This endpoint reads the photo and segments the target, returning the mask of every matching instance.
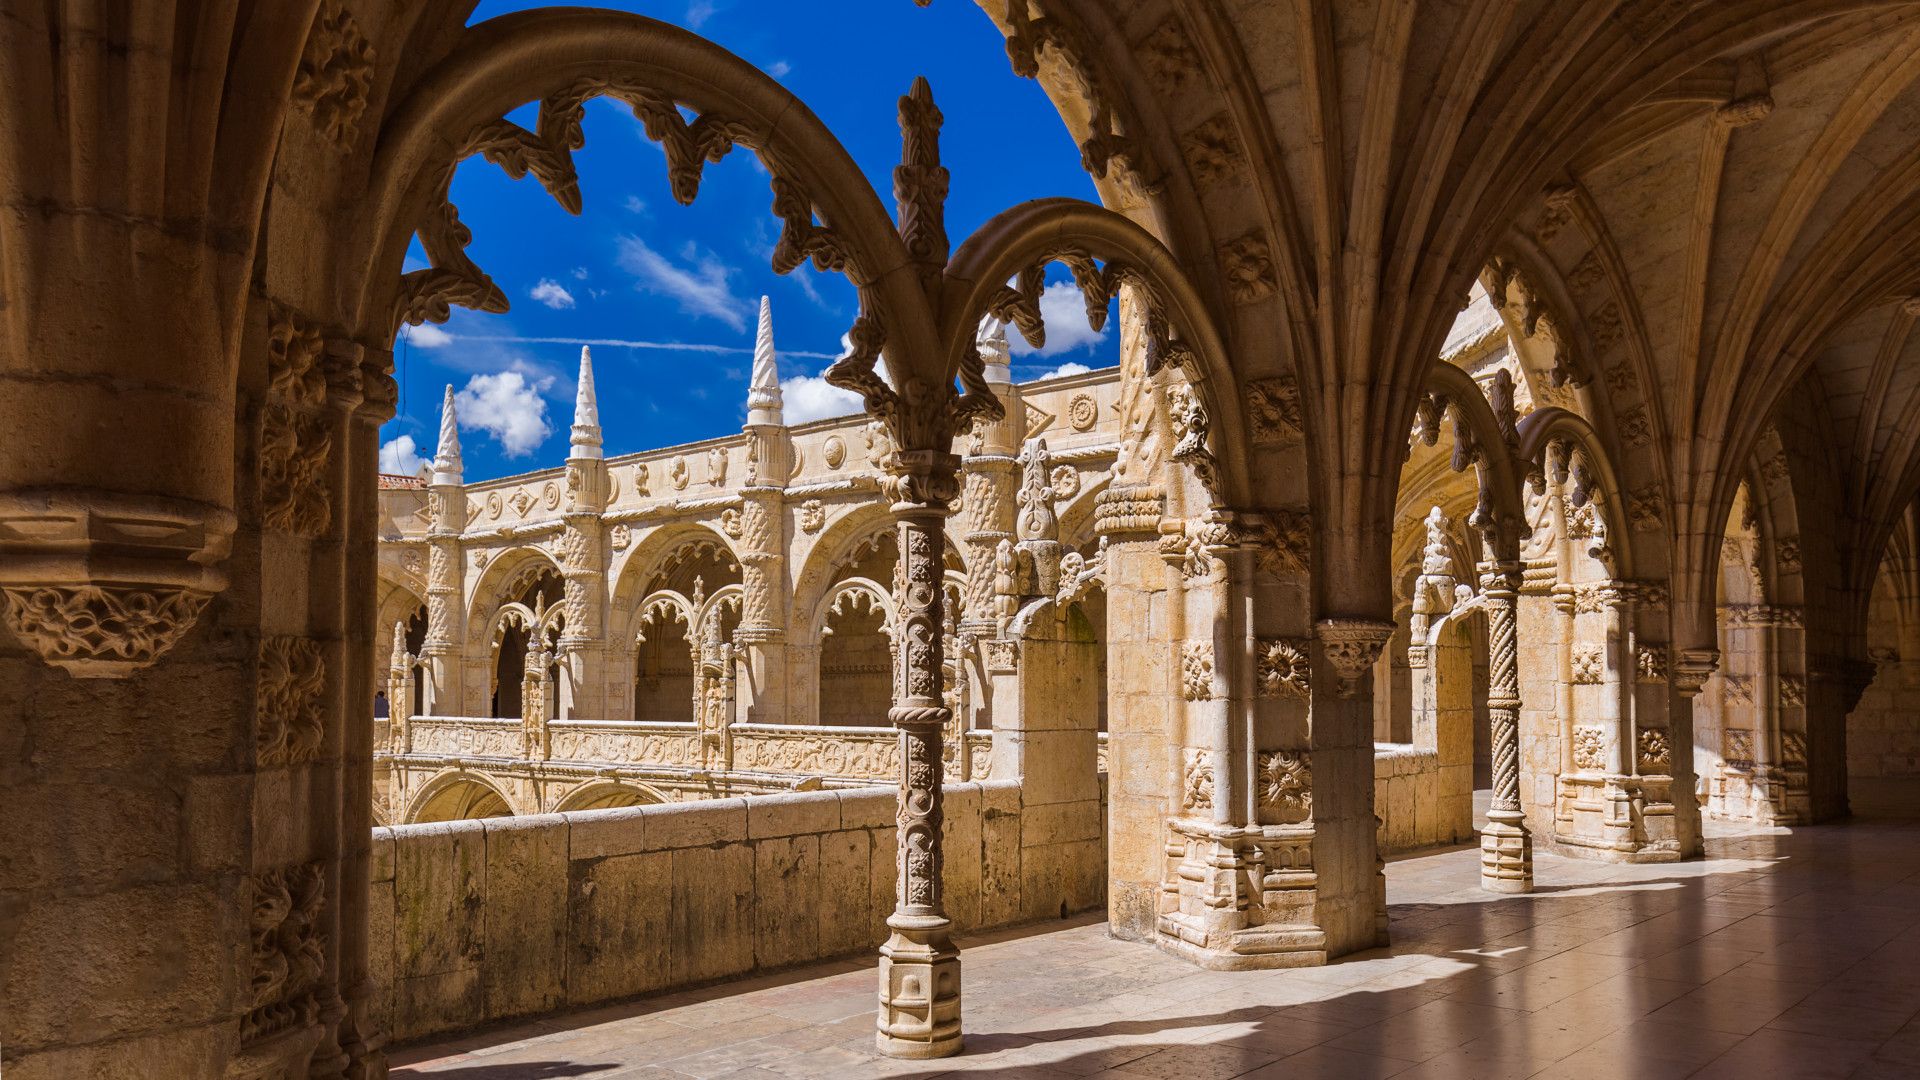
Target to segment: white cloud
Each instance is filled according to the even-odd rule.
[[[378,468],[381,473],[393,475],[415,476],[425,463],[412,436],[402,435],[380,446]]]
[[[625,209],[632,213],[638,214],[646,212],[647,206],[646,202],[635,195],[629,194],[623,204]]]
[[[1069,361],[1051,370],[1036,376],[1037,381],[1085,373],[1092,370],[1089,366],[1080,363]]]
[[[577,267],[572,272],[572,276],[579,280],[587,280],[589,276],[589,272],[587,268],[583,267]]]
[[[862,412],[865,406],[859,395],[827,383],[823,378],[816,376],[796,376],[781,381],[784,421],[791,426],[811,421]]]
[[[575,299],[570,292],[552,279],[542,278],[529,293],[533,299],[553,309],[569,309],[575,306]]]
[[[791,64],[783,59],[766,66],[764,70],[771,76],[777,79],[785,77],[792,69]]]
[[[438,348],[449,344],[454,340],[452,335],[439,327],[429,323],[424,323],[417,325],[403,325],[400,335],[403,339],[412,345],[424,348]]]
[[[1035,350],[1013,326],[1008,329],[1009,344],[1014,355],[1036,354],[1047,357],[1104,342],[1107,333],[1092,331],[1087,322],[1083,297],[1077,286],[1069,282],[1058,282],[1044,287],[1039,304],[1046,331],[1046,342],[1043,348]]]
[[[696,316],[709,316],[721,320],[738,332],[744,332],[754,305],[730,292],[730,277],[734,271],[710,253],[701,257],[691,243],[684,253],[689,262],[698,262],[694,268],[682,267],[650,248],[637,237],[627,236],[619,239],[617,261],[621,267],[639,279],[637,287],[643,290],[671,297],[679,301],[683,312]]]
[[[456,408],[461,428],[484,431],[496,439],[507,456],[518,457],[528,455],[552,434],[553,429],[547,415],[547,404],[541,395],[556,382],[551,376],[531,382],[520,372],[511,370],[493,374],[474,374],[466,387],[456,393]]]
[[[695,0],[688,8],[686,17],[688,28],[698,30],[717,10],[717,3],[713,0]]]

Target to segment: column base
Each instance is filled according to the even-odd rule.
[[[961,1017],[961,959],[949,936],[949,919],[895,915],[887,921],[893,932],[880,952],[876,1050],[885,1056],[907,1059],[933,1059],[958,1054],[962,1048]]]
[[[1511,894],[1530,893],[1533,889],[1532,843],[1530,834],[1522,821],[1491,820],[1481,833],[1482,862],[1482,888],[1488,891]]]

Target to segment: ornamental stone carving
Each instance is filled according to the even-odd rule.
[[[1808,763],[1808,746],[1806,733],[1798,731],[1784,731],[1780,734],[1783,763],[1790,768],[1804,769]]]
[[[1071,465],[1062,464],[1051,470],[1050,478],[1051,490],[1056,499],[1070,499],[1079,492],[1081,484],[1078,471]]]
[[[717,447],[707,451],[707,482],[713,486],[721,486],[725,484],[728,470],[728,455],[726,449]]]
[[[1214,781],[1213,755],[1211,751],[1198,748],[1183,748],[1182,806],[1188,810],[1207,810],[1213,805]]]
[[[1259,695],[1266,697],[1290,697],[1303,700],[1310,697],[1312,667],[1309,640],[1294,638],[1263,639],[1259,642],[1257,681]]]
[[[1231,299],[1237,304],[1252,303],[1273,294],[1278,286],[1267,239],[1262,231],[1256,230],[1220,246],[1219,254],[1221,267]]]
[[[544,487],[542,493],[542,499],[549,510],[558,509],[562,496],[559,485],[549,481]]]
[[[1573,730],[1573,754],[1575,767],[1582,770],[1599,771],[1606,768],[1606,734],[1601,728],[1581,726]]]
[[[1638,379],[1630,361],[1623,361],[1605,370],[1605,377],[1608,387],[1613,394],[1621,395],[1635,391],[1638,387]]]
[[[623,524],[612,526],[609,532],[609,543],[613,551],[624,551],[630,546],[632,535],[630,527]]]
[[[1806,703],[1806,681],[1803,676],[1793,675],[1784,675],[1779,677],[1779,692],[1780,704],[1787,707],[1804,707]]]
[[[281,1033],[313,1026],[319,1019],[327,940],[318,925],[326,894],[323,864],[315,862],[296,867],[272,870],[249,879],[251,938],[251,969],[248,1010],[240,1024],[243,1044],[254,1044]]]
[[[317,643],[303,637],[274,636],[263,639],[258,675],[256,750],[261,767],[295,764],[317,759],[326,734],[322,698],[325,681],[325,662]]]
[[[368,102],[376,52],[360,31],[353,15],[333,0],[327,0],[320,8],[306,40],[290,99],[309,115],[316,129],[343,149],[351,143]]]
[[[325,417],[299,412],[279,402],[270,402],[263,410],[262,440],[259,458],[262,522],[267,528],[300,536],[317,537],[326,533],[330,520],[330,492],[327,477],[332,434]]]
[[[720,518],[720,527],[722,532],[730,538],[738,540],[743,536],[744,528],[741,510],[730,508],[722,511]]]
[[[1636,405],[1619,413],[1619,432],[1627,447],[1638,448],[1648,445],[1652,438],[1652,429],[1647,410],[1644,405]]]
[[[846,456],[846,442],[838,435],[831,435],[824,441],[822,455],[823,459],[830,469],[838,469],[844,464]]]
[[[517,515],[524,518],[536,500],[523,488],[516,491],[507,501],[515,511]]]
[[[1636,660],[1637,681],[1648,682],[1666,681],[1667,677],[1667,649],[1663,646],[1642,646],[1637,649]]]
[[[1013,673],[1017,668],[1018,659],[1017,642],[1013,640],[989,639],[982,643],[984,662],[989,673],[998,674]]]
[[[1646,773],[1664,774],[1669,771],[1671,766],[1671,745],[1666,730],[1650,727],[1641,731],[1639,737],[1638,753],[1641,772]]]
[[[1223,112],[1213,116],[1182,136],[1181,148],[1197,187],[1203,192],[1223,182],[1237,178],[1245,168],[1246,158],[1231,117]]]
[[[1311,517],[1305,512],[1279,510],[1268,512],[1254,524],[1251,531],[1257,536],[1256,565],[1262,572],[1275,576],[1305,574],[1309,572],[1311,561]]]
[[[7,621],[14,633],[50,664],[67,670],[77,678],[125,676],[156,661],[192,626],[211,595],[193,590],[150,590],[86,585],[74,587],[4,588]]]
[[[1299,438],[1302,433],[1298,388],[1292,376],[1250,381],[1245,387],[1252,438],[1255,445],[1272,445]]]
[[[1084,432],[1092,429],[1097,422],[1098,410],[1095,400],[1091,395],[1083,393],[1073,397],[1067,410],[1069,422],[1075,430]]]
[[[1310,754],[1303,750],[1260,751],[1256,758],[1256,782],[1259,800],[1262,806],[1271,809],[1287,821],[1299,821],[1310,815],[1312,800]]]
[[[799,513],[799,523],[802,530],[809,534],[817,533],[823,528],[826,520],[826,510],[821,500],[811,499],[802,503]]]
[[[1731,764],[1740,764],[1751,765],[1755,758],[1754,747],[1754,732],[1749,729],[1738,729],[1730,728],[1725,731],[1726,736],[1724,760]]]
[[[1754,702],[1752,680],[1750,676],[1725,675],[1722,680],[1727,702],[1731,705],[1752,705]]]
[[[1315,625],[1315,633],[1329,664],[1333,667],[1339,680],[1337,696],[1344,699],[1356,696],[1361,678],[1369,673],[1395,628],[1394,623],[1352,618],[1323,619]]]
[[[1182,689],[1185,699],[1191,701],[1207,700],[1211,698],[1214,663],[1214,652],[1212,642],[1184,642],[1182,649]]]
[[[1638,532],[1656,531],[1662,527],[1664,516],[1664,497],[1657,486],[1650,485],[1629,495],[1628,517],[1631,528]]]
[[[504,500],[498,492],[490,492],[486,497],[486,516],[490,519],[498,519],[504,510]]]
[[[1572,651],[1572,676],[1574,684],[1599,684],[1603,682],[1605,674],[1604,650],[1597,646],[1589,647],[1575,646]]]
[[[675,490],[684,490],[689,480],[689,469],[685,457],[675,457],[669,467],[669,482]]]
[[[1784,573],[1798,573],[1802,567],[1800,543],[1797,538],[1788,537],[1777,541],[1775,548],[1775,556],[1778,569]]]

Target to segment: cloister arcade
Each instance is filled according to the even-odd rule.
[[[313,0],[156,8],[150,20],[68,4],[8,12],[4,96],[0,433],[0,498],[8,808],[0,1061],[24,1074],[379,1078],[390,1031],[416,1037],[879,947],[876,1052],[925,1059],[959,1052],[964,1018],[955,931],[1105,906],[1108,932],[1218,971],[1313,966],[1392,943],[1385,854],[1477,839],[1484,890],[1530,892],[1537,851],[1620,864],[1697,859],[1712,831],[1828,822],[1920,779],[1920,529],[1920,247],[1920,15],[1911,5],[1800,0],[1242,5],[1136,0],[983,1],[1016,70],[1054,98],[1102,199],[1021,202],[952,243],[934,87],[902,86],[892,208],[828,128],[772,76],[692,32],[619,11],[537,8],[465,25],[471,4]],[[861,395],[866,415],[785,425],[766,309],[741,433],[608,458],[586,355],[565,464],[519,477],[467,480],[450,387],[433,464],[417,479],[376,474],[377,430],[395,411],[395,334],[465,307],[504,313],[508,296],[469,256],[449,177],[476,156],[578,211],[585,100],[630,106],[687,204],[710,161],[751,153],[772,188],[773,269],[845,274],[860,304],[828,382]],[[1004,337],[1045,341],[1039,295],[1049,266],[1070,271],[1097,326],[1117,302],[1118,368],[1016,386]],[[452,927],[482,880],[540,864],[564,885],[466,935],[416,917],[433,900]],[[847,836],[847,891],[825,915],[777,890],[805,851]],[[807,911],[811,928],[705,917],[708,893],[742,911]],[[538,935],[565,972],[550,986],[518,977]]]

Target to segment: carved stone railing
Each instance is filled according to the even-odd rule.
[[[415,716],[407,721],[412,737],[412,752],[418,754],[449,756],[473,756],[518,759],[524,756],[523,724],[517,719]]]
[[[735,724],[730,727],[733,749],[733,767],[740,771],[790,773],[860,779],[893,780],[899,769],[899,732],[893,728]]]
[[[641,721],[563,720],[549,723],[553,760],[698,767],[702,762],[697,725]]]

